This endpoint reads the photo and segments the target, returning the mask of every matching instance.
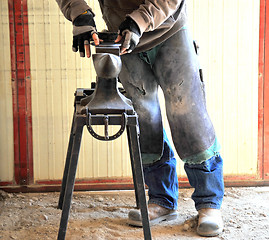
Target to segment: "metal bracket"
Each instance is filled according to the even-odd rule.
[[[126,113],[122,113],[122,115],[120,116],[100,115],[91,115],[91,113],[88,113],[86,119],[86,125],[89,132],[93,137],[99,140],[108,141],[114,140],[115,139],[121,136],[125,129],[127,122],[127,120]],[[115,134],[111,136],[109,136],[108,131],[108,126],[110,122],[110,118],[115,119],[113,120],[120,123],[116,124],[121,126],[118,132]],[[93,130],[92,125],[104,125],[104,136],[102,136],[98,134]],[[117,125],[115,124],[110,124],[113,125]]]

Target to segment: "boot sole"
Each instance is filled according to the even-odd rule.
[[[161,216],[153,220],[150,220],[149,222],[150,226],[157,224],[163,221],[171,221],[177,219],[178,214],[177,213],[176,211],[175,213],[171,213],[166,215]],[[128,219],[128,224],[132,226],[140,227],[144,226],[142,224],[142,221],[138,221],[130,219]]]
[[[206,237],[212,237],[220,235],[223,231],[223,227],[215,231],[208,232],[204,232],[200,231],[198,227],[197,226],[197,231],[198,235]]]

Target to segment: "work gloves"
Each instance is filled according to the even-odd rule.
[[[141,36],[140,30],[136,22],[129,17],[125,17],[127,18],[121,23],[119,27],[118,36],[115,42],[120,42],[122,43],[121,48],[121,54],[129,53],[132,52],[139,42],[139,40]]]
[[[94,19],[93,20],[94,15],[89,9],[82,14],[77,17],[73,22],[73,44],[72,48],[75,53],[79,50],[80,54],[81,57],[85,57],[85,49],[84,45],[86,45],[88,49],[90,49],[89,45],[91,40],[96,40],[93,38],[97,38],[98,40],[99,41],[96,29],[96,27]],[[87,55],[91,55],[87,51]]]
[[[73,22],[73,44],[72,48],[75,53],[79,50],[81,57],[85,57],[85,49],[86,47],[86,52],[88,58],[91,54],[90,52],[90,48],[89,44],[92,39],[94,41],[95,45],[99,45],[99,40],[98,35],[96,29],[96,25],[93,19],[94,15],[89,9],[82,14],[77,17]],[[125,17],[127,18],[120,24],[117,38],[114,43],[121,43],[121,54],[124,54],[132,52],[139,42],[140,36],[141,38],[140,30],[136,22],[129,17]]]

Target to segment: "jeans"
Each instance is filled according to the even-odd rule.
[[[176,171],[176,161],[168,140],[163,130],[161,112],[158,97],[158,87],[162,89],[164,95],[166,112],[174,145],[178,154],[185,164],[185,169],[190,183],[195,189],[192,196],[197,210],[204,208],[220,208],[224,191],[222,171],[222,160],[219,154],[219,149],[213,125],[207,111],[204,90],[204,84],[199,73],[199,63],[194,48],[192,39],[189,34],[188,29],[183,28],[161,44],[146,52],[137,54],[126,54],[121,56],[123,65],[119,78],[139,117],[140,138],[139,138],[144,171],[145,181],[149,189],[149,203],[155,203],[170,209],[176,209],[178,197],[178,183]]]
[[[178,193],[178,182],[176,170],[176,160],[173,151],[164,131],[164,147],[163,154],[160,160],[152,164],[144,165],[143,166],[145,182],[148,186],[149,203],[154,203],[169,209],[177,209]],[[184,168],[187,174],[191,186],[195,189],[192,195],[195,205],[197,211],[203,208],[209,208],[220,209],[224,193],[223,170],[223,160],[219,154],[214,156],[200,164],[191,164],[185,163]]]
[[[174,153],[168,140],[165,130],[163,133],[164,143],[164,147],[162,156],[160,160],[152,164],[143,165],[143,167],[145,182],[148,187],[149,203],[154,203],[167,208],[172,209],[177,209],[178,191],[178,181],[176,169],[176,160],[174,156]]]
[[[212,157],[204,162],[200,164],[191,164],[185,163],[184,168],[187,174],[190,184],[195,190],[192,196],[193,201],[194,199],[196,209],[199,210],[203,208],[209,208],[220,209],[222,202],[224,194],[223,168],[223,161],[220,155],[217,155]]]

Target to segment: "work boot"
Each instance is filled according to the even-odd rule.
[[[221,211],[219,209],[205,208],[204,209],[200,209],[198,212],[199,216],[197,231],[198,234],[202,236],[212,237],[215,236],[219,235],[223,230],[223,223],[221,215]]]
[[[156,204],[150,203],[148,206],[148,210],[149,220],[150,226],[157,224],[163,221],[168,221],[173,220],[177,218],[177,211],[175,210],[168,209],[164,207],[160,206]],[[131,210],[128,215],[128,223],[129,225],[142,227],[142,219],[141,215],[140,210]]]

